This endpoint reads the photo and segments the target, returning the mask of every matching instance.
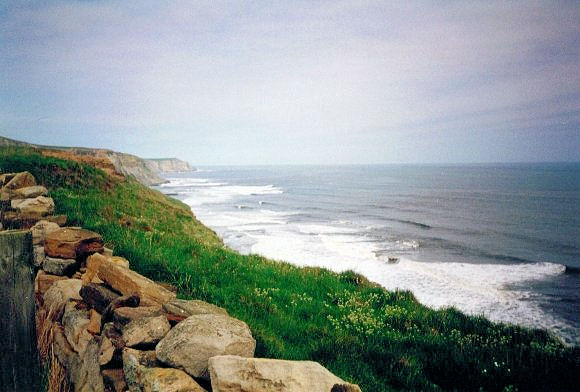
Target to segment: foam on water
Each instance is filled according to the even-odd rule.
[[[391,290],[398,289],[411,290],[420,302],[435,308],[454,306],[467,313],[477,315],[482,314],[493,320],[546,328],[556,332],[570,341],[576,341],[574,326],[545,312],[540,306],[539,294],[527,289],[525,283],[544,279],[565,273],[565,265],[550,263],[476,264],[441,262],[418,262],[406,257],[400,257],[397,263],[388,263],[388,256],[399,251],[413,251],[421,246],[416,239],[402,238],[387,242],[380,242],[361,233],[361,229],[372,229],[372,226],[361,226],[352,221],[340,220],[325,222],[311,222],[292,218],[299,215],[299,211],[277,211],[266,209],[262,200],[249,203],[248,197],[283,194],[283,190],[273,185],[227,185],[208,179],[189,179],[171,179],[171,183],[162,185],[167,191],[187,187],[189,196],[183,201],[190,205],[199,219],[217,232],[227,245],[244,253],[256,253],[272,258],[286,261],[299,266],[319,266],[338,272],[353,270]],[[216,208],[216,204],[232,202],[231,208]],[[245,198],[244,204],[232,203],[240,196]]]

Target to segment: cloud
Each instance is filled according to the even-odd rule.
[[[47,4],[31,2],[0,10],[0,69],[7,79],[0,87],[0,96],[6,104],[0,116],[4,126],[42,141],[64,129],[63,139],[76,132],[108,134],[107,140],[129,143],[128,147],[151,155],[164,154],[190,142],[191,160],[238,163],[235,150],[242,148],[255,154],[244,154],[243,162],[261,163],[259,156],[268,157],[268,161],[362,161],[366,155],[376,160],[396,142],[406,151],[414,150],[408,135],[419,135],[427,140],[453,140],[459,131],[476,161],[486,158],[476,147],[482,140],[469,141],[469,134],[484,133],[502,140],[501,132],[523,131],[529,136],[529,143],[544,143],[547,132],[560,132],[573,137],[578,130],[580,107],[578,52],[580,6],[573,2],[454,2],[448,3],[426,2],[275,2],[259,3],[170,1],[158,2],[62,1]],[[423,160],[438,160],[443,151],[433,153],[423,146]],[[530,148],[522,148],[519,159],[531,159]],[[402,161],[415,159],[415,154],[399,154]],[[290,154],[278,153],[291,148],[298,150]],[[140,134],[139,142],[131,137]]]

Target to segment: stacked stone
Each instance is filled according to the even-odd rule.
[[[65,370],[68,379],[76,392],[130,391],[191,392],[211,390],[216,392],[235,391],[259,392],[272,391],[292,392],[297,391],[351,392],[361,391],[357,386],[344,382],[317,363],[308,361],[288,361],[253,358],[256,343],[247,324],[230,316],[226,310],[203,301],[177,299],[175,292],[131,270],[128,260],[114,255],[112,251],[103,246],[103,239],[99,234],[77,227],[61,227],[47,220],[39,220],[31,229],[39,263],[35,283],[38,312],[42,312],[52,332],[50,344],[55,357]]]
[[[54,215],[54,202],[52,198],[47,197],[48,193],[47,189],[43,186],[37,184],[35,178],[28,172],[14,173],[0,174],[0,229],[28,229],[40,220],[46,220],[61,226],[66,223],[66,215]]]

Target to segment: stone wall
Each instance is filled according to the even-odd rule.
[[[64,390],[66,386],[75,391],[244,391],[249,392],[280,391],[288,392],[299,391],[361,391],[356,385],[346,383],[316,362],[275,360],[254,357],[256,342],[247,324],[229,315],[225,309],[203,301],[177,299],[175,290],[159,284],[131,270],[129,261],[113,254],[112,250],[106,248],[100,234],[78,227],[63,227],[67,217],[53,217],[54,203],[44,187],[38,187],[30,173],[0,175],[0,182],[3,205],[1,220],[6,226],[29,228],[32,234],[35,264],[37,268],[34,288],[37,306],[36,312],[39,350],[42,358],[52,362],[49,387],[55,390]]]

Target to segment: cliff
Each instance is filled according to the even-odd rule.
[[[145,159],[146,165],[153,171],[158,173],[167,172],[174,172],[191,171],[196,170],[188,162],[175,158],[163,158],[161,159]]]
[[[138,181],[145,185],[157,185],[167,181],[158,174],[167,171],[180,171],[193,170],[188,163],[175,158],[154,160],[146,160],[130,154],[118,152],[106,149],[101,149],[78,147],[68,147],[37,145],[6,138],[0,136],[0,146],[13,147],[29,147],[41,150],[42,153],[50,156],[73,160],[85,163],[101,168],[110,174],[116,172],[125,176],[132,176]]]

